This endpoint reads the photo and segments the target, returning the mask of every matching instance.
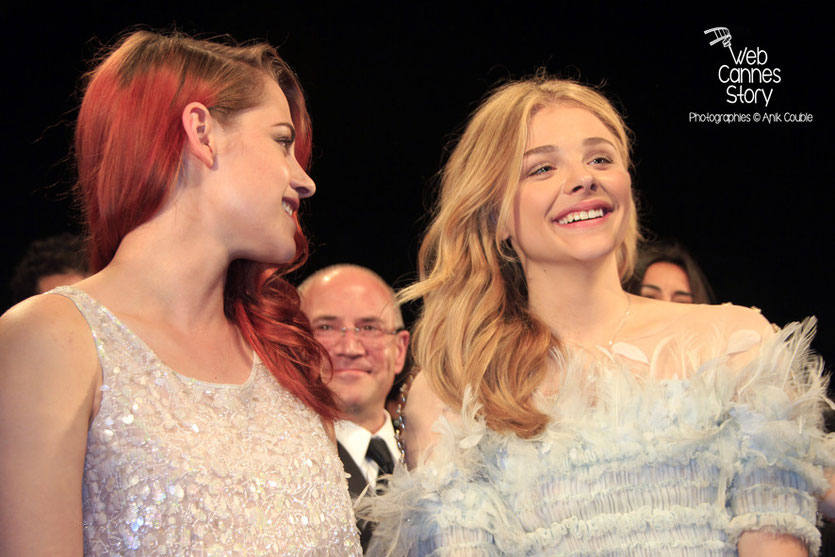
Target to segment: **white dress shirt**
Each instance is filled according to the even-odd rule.
[[[347,420],[339,420],[335,422],[335,431],[337,440],[347,451],[363,473],[367,482],[372,488],[376,487],[376,480],[379,473],[377,464],[365,457],[371,438],[375,436],[384,440],[395,463],[399,460],[399,451],[397,445],[394,428],[389,414],[384,409],[385,419],[383,426],[377,431],[372,433],[363,427]]]

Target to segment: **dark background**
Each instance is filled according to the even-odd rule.
[[[833,226],[831,28],[819,15],[796,6],[779,13],[759,7],[726,11],[680,7],[675,15],[665,10],[614,8],[586,2],[570,8],[558,3],[498,3],[460,7],[448,2],[373,8],[369,5],[291,6],[276,3],[177,6],[140,2],[95,2],[52,9],[36,3],[3,8],[3,167],[7,172],[1,222],[4,260],[0,282],[5,284],[29,241],[79,227],[68,193],[74,174],[67,157],[78,99],[78,79],[101,43],[110,43],[125,28],[136,25],[212,35],[227,33],[239,40],[257,38],[270,40],[297,71],[306,90],[314,124],[314,159],[312,173],[319,191],[301,210],[314,247],[306,271],[346,260],[371,267],[399,287],[414,278],[417,247],[445,149],[488,89],[500,80],[527,76],[540,68],[595,84],[605,82],[605,92],[624,108],[627,122],[636,134],[634,180],[647,230],[662,236],[676,236],[695,253],[721,300],[760,307],[769,319],[781,325],[815,313],[821,320],[816,347],[831,361],[835,354],[835,317],[829,281]],[[721,44],[711,46],[703,30],[717,26],[729,27],[734,51],[759,47],[768,53],[767,67],[782,69],[769,106],[728,104],[716,70],[732,58]],[[689,123],[689,112],[752,113],[812,113],[812,124]],[[8,289],[3,289],[2,306],[10,304]]]

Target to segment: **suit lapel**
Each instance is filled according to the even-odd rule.
[[[342,444],[338,442],[337,444],[339,457],[343,464],[344,471],[351,475],[348,479],[349,492],[354,499],[366,488],[367,483],[362,472]]]

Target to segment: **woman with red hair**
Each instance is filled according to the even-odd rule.
[[[312,195],[316,187],[305,171],[312,144],[309,119],[298,79],[270,45],[236,46],[140,31],[124,38],[90,74],[78,120],[75,142],[79,192],[89,228],[92,277],[22,302],[0,319],[0,528],[0,553],[66,555],[95,554],[360,554],[342,467],[331,442],[334,404],[319,374],[327,353],[314,341],[294,288],[281,276],[300,265],[308,251],[296,217],[300,200]]]

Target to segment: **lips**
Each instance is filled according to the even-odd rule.
[[[282,199],[282,207],[288,215],[292,217],[297,210],[299,205],[298,200],[288,199]]]
[[[371,374],[370,370],[355,368],[338,368],[333,371],[336,373],[354,373]]]
[[[579,211],[570,213],[565,217],[557,221],[561,224],[569,224],[576,221],[582,221],[600,218],[604,216],[604,209],[600,208],[598,209],[594,209],[587,211]]]
[[[612,207],[606,202],[599,200],[592,200],[574,205],[560,212],[553,220],[555,222],[561,225],[567,225],[576,222],[588,221],[602,218],[613,211]]]

